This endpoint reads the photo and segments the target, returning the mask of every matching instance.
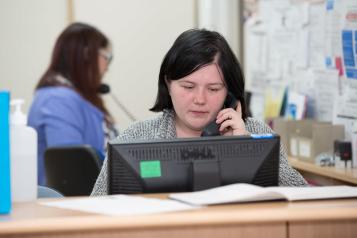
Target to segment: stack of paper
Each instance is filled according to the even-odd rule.
[[[357,197],[357,187],[345,186],[335,186],[313,187],[262,187],[254,185],[240,183],[242,184],[234,184],[196,192],[184,193],[174,193],[169,195],[169,198],[177,200],[188,204],[197,205],[208,205],[228,203],[239,202],[261,201],[272,200],[286,200],[290,201],[323,199],[342,198]]]
[[[147,198],[138,196],[122,195],[112,195],[114,196],[93,197],[72,199],[68,199],[60,201],[44,202],[40,203],[44,205],[67,209],[76,210],[87,212],[98,213],[108,215],[117,215],[121,216],[138,215],[151,214],[155,213],[170,212],[197,209],[198,207],[171,200],[163,199]]]

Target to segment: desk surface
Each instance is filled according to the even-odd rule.
[[[319,166],[313,163],[305,162],[292,157],[289,157],[289,161],[291,165],[291,166],[300,171],[308,172],[311,173],[329,178],[335,179],[338,180],[352,184],[357,185],[357,168],[332,167],[327,167],[329,166],[323,167]]]
[[[328,222],[345,222],[354,221],[348,226],[356,227],[357,223],[357,199],[343,199],[339,200],[329,200],[294,202],[269,202],[238,204],[222,205],[208,207],[197,210],[140,216],[131,216],[125,217],[100,215],[50,207],[42,205],[37,202],[27,203],[17,203],[13,205],[13,212],[9,215],[0,215],[0,236],[32,234],[33,235],[61,233],[68,235],[72,232],[98,232],[112,230],[138,231],[154,229],[166,229],[173,228],[181,230],[190,227],[195,227],[196,231],[201,227],[208,227],[211,229],[222,226],[239,227],[246,225],[254,225],[262,228],[266,224],[279,225],[283,234],[286,234],[286,224],[295,222],[299,223]],[[353,234],[357,235],[357,228],[351,228],[355,229]],[[154,235],[145,237],[156,237]],[[290,224],[290,228],[294,227]]]

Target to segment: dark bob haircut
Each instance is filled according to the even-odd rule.
[[[217,60],[218,65],[222,71],[227,90],[233,94],[241,103],[242,109],[242,117],[244,121],[247,116],[244,95],[244,77],[238,61],[225,39],[218,32],[205,30],[206,29],[192,29],[184,32],[177,38],[172,46],[165,56],[161,65],[159,76],[157,97],[154,106],[149,110],[155,112],[160,112],[166,109],[173,109],[171,98],[165,81],[178,80],[194,72],[204,66]]]

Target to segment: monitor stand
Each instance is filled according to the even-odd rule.
[[[220,171],[219,166],[220,168],[218,161],[206,160],[201,160],[197,161],[193,161],[192,164],[192,191],[198,191],[220,186],[221,184]]]

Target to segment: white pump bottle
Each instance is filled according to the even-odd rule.
[[[37,134],[35,130],[27,125],[27,116],[21,111],[21,107],[24,102],[22,99],[11,100],[10,105],[16,107],[10,117],[10,158],[11,176],[11,187],[12,201],[15,202],[31,201],[37,199]]]

